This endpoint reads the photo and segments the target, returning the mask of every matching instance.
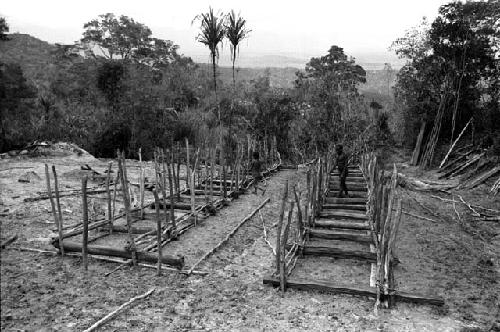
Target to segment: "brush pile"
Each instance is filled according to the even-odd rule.
[[[479,145],[468,144],[448,153],[449,159],[442,161],[439,172],[440,174],[439,179],[459,179],[459,184],[456,189],[471,189],[483,183],[489,179],[500,175],[500,155],[498,152],[499,147],[490,140],[486,139]],[[500,176],[492,186],[490,190],[494,195],[498,194],[500,187]]]

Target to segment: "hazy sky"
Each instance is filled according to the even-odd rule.
[[[347,54],[361,55],[366,54],[388,54],[387,49],[393,40],[403,35],[405,30],[418,24],[423,16],[434,18],[440,5],[449,2],[440,0],[332,0],[322,1],[316,0],[286,1],[256,0],[252,1],[222,0],[207,1],[193,0],[134,1],[130,0],[3,0],[0,9],[0,15],[5,16],[13,32],[28,33],[50,42],[70,43],[80,39],[83,29],[83,24],[103,13],[111,12],[117,15],[123,14],[129,16],[151,28],[155,37],[172,40],[181,47],[180,52],[195,58],[208,57],[206,49],[196,41],[197,27],[190,24],[196,14],[207,10],[210,4],[216,10],[240,12],[247,20],[249,28],[253,30],[249,39],[242,44],[241,53],[249,55],[276,54],[287,55],[303,58],[325,54],[331,45],[338,45],[344,48]]]

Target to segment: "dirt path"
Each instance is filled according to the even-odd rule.
[[[258,215],[246,223],[232,239],[198,268],[211,272],[205,277],[196,276],[186,277],[173,272],[157,278],[155,270],[125,267],[104,278],[105,273],[112,271],[117,265],[91,260],[87,274],[82,270],[80,258],[61,258],[50,255],[4,250],[1,255],[1,326],[5,331],[26,330],[71,331],[84,329],[131,298],[153,287],[158,289],[151,296],[106,325],[104,331],[130,330],[135,331],[176,331],[197,330],[232,331],[456,331],[465,326],[483,326],[491,325],[498,293],[497,265],[490,266],[483,254],[492,248],[453,223],[428,223],[406,216],[402,220],[398,256],[402,262],[396,276],[398,287],[408,290],[430,290],[445,297],[448,306],[443,309],[400,303],[392,311],[381,311],[377,317],[373,312],[373,300],[355,297],[289,290],[283,295],[271,287],[262,285],[262,278],[272,270],[274,261],[271,249],[263,240],[262,224]],[[303,173],[287,170],[278,172],[270,179],[265,197],[245,194],[199,226],[185,233],[180,240],[169,244],[164,250],[185,254],[188,266],[222,239],[234,226],[267,197],[272,199],[261,212],[268,228],[278,219],[281,191],[286,179],[293,183],[303,181]],[[36,223],[37,214],[43,213],[43,219],[50,218],[45,204],[40,204],[41,212],[30,212],[28,208],[23,216],[14,214],[2,219],[2,239],[13,232],[22,230],[34,238],[43,231],[48,235],[53,233],[53,225]],[[324,278],[335,278],[336,271],[318,269],[315,273]],[[24,237],[12,246],[31,245],[44,242],[30,242]],[[275,231],[270,229],[269,239],[274,245]],[[343,266],[331,258],[327,266]],[[364,277],[370,272],[362,271]],[[353,275],[361,273],[353,270]]]

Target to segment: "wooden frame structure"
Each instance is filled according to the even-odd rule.
[[[395,289],[393,269],[397,260],[394,256],[394,249],[401,216],[401,199],[397,191],[398,175],[395,165],[389,181],[384,176],[384,172],[374,153],[360,155],[361,165],[349,169],[348,188],[355,189],[351,198],[331,198],[331,191],[338,188],[332,176],[339,175],[332,169],[333,161],[331,156],[317,159],[309,164],[310,168],[307,173],[307,193],[304,201],[300,200],[294,187],[292,191],[296,200],[288,202],[288,184],[285,185],[280,216],[278,223],[276,246],[276,266],[274,272],[263,279],[263,283],[278,287],[284,292],[288,288],[307,290],[318,290],[338,294],[347,294],[371,297],[376,299],[376,308],[388,308],[394,305],[396,300],[435,305],[443,305],[444,301],[438,297],[431,297],[418,294],[402,292]],[[370,286],[356,285],[341,285],[322,280],[307,280],[290,277],[298,259],[308,255],[362,260],[371,265]],[[370,251],[350,250],[328,246],[309,245],[309,238],[329,239],[356,242],[370,245]],[[293,208],[297,205],[296,224],[296,237],[292,243],[288,243],[290,225],[293,223]],[[283,222],[287,204],[290,206],[287,221]]]
[[[126,259],[122,264],[147,265],[138,263],[157,263],[158,273],[164,268],[169,269],[173,268],[188,274],[197,273],[191,268],[188,273],[184,270],[184,258],[163,253],[162,247],[222,208],[252,184],[254,180],[246,170],[243,149],[239,148],[232,166],[227,168],[222,150],[217,164],[217,149],[206,149],[203,155],[198,148],[195,153],[190,154],[190,150],[194,150],[186,139],[185,157],[186,181],[185,189],[181,185],[180,166],[182,161],[180,148],[168,150],[156,149],[154,157],[154,169],[155,179],[153,183],[146,182],[141,153],[139,149],[139,198],[136,202],[137,206],[132,206],[131,182],[127,174],[127,163],[122,152],[118,152],[116,176],[114,181],[111,177],[113,163],[109,163],[106,181],[106,217],[89,221],[89,212],[87,186],[87,178],[82,179],[82,222],[68,230],[64,230],[57,185],[57,174],[53,166],[56,202],[54,202],[51,186],[50,174],[46,171],[48,199],[50,199],[55,222],[58,227],[58,236],[52,239],[52,244],[62,253],[82,253],[85,269],[87,269],[87,258],[89,254],[115,261],[112,257]],[[264,156],[267,169],[263,172],[263,176],[269,176],[280,168],[281,160],[275,147],[272,143]],[[114,233],[127,233],[127,244],[123,247],[117,247],[90,244],[96,240]],[[124,204],[124,212],[116,213],[116,198],[121,190]],[[143,220],[156,221],[155,227],[143,227],[134,225]],[[153,191],[155,201],[146,203],[144,197],[145,190]],[[99,229],[102,233],[89,239],[89,230]]]

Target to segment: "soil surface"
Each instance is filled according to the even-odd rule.
[[[398,289],[414,292],[442,296],[447,304],[442,308],[398,302],[395,309],[374,312],[374,299],[359,297],[290,290],[283,294],[276,289],[262,284],[262,278],[274,270],[273,252],[263,237],[263,220],[267,229],[269,241],[275,246],[276,230],[273,226],[278,219],[284,181],[304,187],[305,171],[285,170],[275,173],[267,182],[265,195],[254,195],[249,191],[166,246],[163,252],[185,256],[187,268],[216,245],[242,220],[268,197],[270,201],[261,211],[243,225],[228,242],[196,268],[208,272],[206,276],[188,276],[166,270],[158,277],[154,269],[125,266],[109,275],[118,265],[89,258],[89,270],[85,273],[79,257],[65,257],[17,250],[26,247],[55,251],[48,241],[56,234],[49,201],[22,202],[25,197],[35,197],[45,189],[44,163],[56,165],[60,179],[60,190],[80,189],[79,166],[86,164],[103,174],[108,161],[85,157],[14,159],[0,161],[1,217],[1,241],[16,233],[20,238],[1,253],[1,329],[7,331],[77,331],[85,329],[130,299],[155,287],[155,292],[104,325],[103,331],[348,331],[499,331],[500,229],[498,222],[476,220],[465,204],[453,204],[433,197],[452,198],[450,194],[404,191],[404,210],[433,220],[429,221],[404,214],[398,236],[396,255],[401,262],[394,272]],[[298,261],[293,276],[369,285],[370,266],[356,261],[309,257]],[[488,196],[488,185],[482,185],[473,190],[455,192],[469,202],[500,211],[500,199]],[[61,198],[65,225],[77,224],[81,218],[81,198],[77,195]],[[414,169],[398,162],[398,169],[405,174],[433,179],[436,175],[432,172],[420,174]],[[32,170],[42,179],[31,176],[32,182],[18,182],[18,178]],[[129,177],[133,180],[138,174],[137,162],[129,161]],[[99,213],[103,195],[95,195],[96,217]],[[394,152],[392,158],[396,162],[408,157]],[[147,173],[153,175],[152,167],[149,163]],[[96,186],[103,180],[96,180],[91,186]],[[420,206],[427,206],[433,214]]]

